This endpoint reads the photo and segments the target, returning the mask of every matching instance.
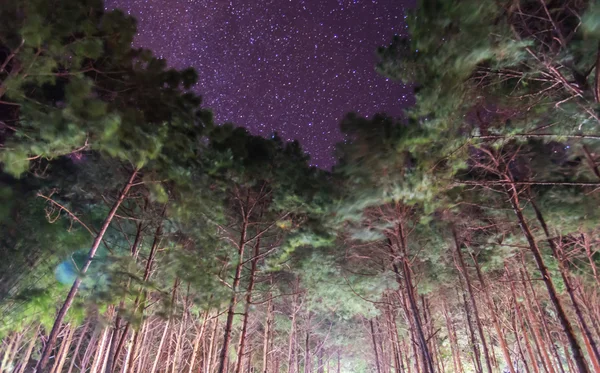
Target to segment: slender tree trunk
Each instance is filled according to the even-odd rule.
[[[378,350],[376,341],[376,337],[372,319],[370,319],[369,322],[373,347],[375,359],[375,363],[377,371],[377,373],[381,373],[380,363],[379,358]]]
[[[423,360],[424,368],[425,373],[434,373],[435,371],[432,358],[424,332],[417,303],[416,297],[414,293],[414,285],[412,279],[412,275],[406,244],[406,238],[404,232],[404,228],[402,223],[399,223],[397,230],[400,251],[402,255],[401,261],[402,271],[402,276],[400,276],[398,266],[394,259],[393,266],[394,271],[396,274],[396,280],[401,284],[402,277],[404,279],[408,301],[413,319],[417,340]],[[392,257],[396,257],[391,240],[388,240],[389,248],[391,251]]]
[[[264,336],[263,341],[263,350],[262,363],[263,373],[267,373],[268,372],[270,348],[270,336],[272,332],[273,326],[273,303],[270,291],[267,295],[269,298],[267,304],[266,316]]]
[[[490,296],[485,280],[482,274],[478,263],[475,257],[472,254],[471,256],[473,260],[477,275],[482,288],[484,294],[484,298],[487,304],[495,331],[506,363],[510,372],[512,373],[516,373],[504,335],[499,323],[496,312],[496,308],[493,301]]]
[[[118,198],[113,205],[103,223],[101,228],[96,237],[91,247],[86,260],[81,268],[80,272],[73,284],[62,306],[58,312],[53,326],[48,338],[47,342],[42,351],[40,360],[36,369],[36,373],[43,373],[46,369],[50,355],[54,348],[57,340],[60,328],[66,315],[72,304],[82,282],[84,276],[89,268],[107,230],[120,206],[125,199],[137,175],[138,171],[137,169],[132,172],[128,181],[120,193]]]
[[[295,368],[293,358],[294,358],[295,348],[294,350],[296,335],[296,316],[298,311],[297,308],[298,295],[296,293],[292,298],[292,317],[289,337],[288,350],[288,359],[287,357],[288,364],[287,373],[295,373]],[[295,292],[298,293],[298,287],[299,279],[296,280]]]
[[[81,345],[88,329],[91,321],[89,318],[84,325],[83,329],[80,331],[80,335],[71,359],[71,362],[67,373],[72,373],[73,368],[75,364],[76,358],[78,357]]]
[[[158,347],[152,367],[150,371],[150,373],[155,373],[159,363],[161,355],[162,355],[162,349],[166,338],[169,333],[170,321],[170,319],[168,319],[165,324],[165,325],[162,336],[159,343]]]
[[[12,365],[12,358],[11,358],[13,350],[17,350],[18,346],[18,343],[20,339],[20,334],[15,332],[12,336],[8,338],[9,340],[7,347],[5,351],[1,362],[0,363],[0,372],[4,372],[8,367],[8,366]]]
[[[60,349],[55,361],[55,364],[52,371],[55,373],[61,373],[71,346],[73,334],[76,328],[67,324],[66,329],[66,334],[61,345]]]
[[[492,373],[492,369],[491,365],[490,356],[487,344],[484,335],[483,328],[479,314],[473,290],[467,270],[462,254],[457,234],[455,230],[453,232],[457,255],[456,256],[460,265],[459,271],[463,274],[470,299],[474,314],[478,332],[483,349],[484,353],[484,356],[488,373]]]
[[[242,328],[240,334],[238,345],[238,349],[235,373],[242,373],[242,363],[244,352],[248,322],[250,306],[252,302],[252,294],[255,282],[255,275],[260,254],[260,237],[258,237],[254,246],[253,256],[251,260],[251,269],[249,277],[249,281],[246,293],[243,315]]]
[[[558,263],[559,271],[575,312],[579,326],[583,333],[585,343],[589,346],[590,352],[590,358],[596,371],[600,371],[600,353],[589,327],[584,317],[581,309],[579,303],[576,298],[575,293],[563,261],[559,254],[557,245],[550,235],[549,229],[541,212],[533,199],[530,199],[531,205],[535,211],[536,217],[544,232],[549,245],[551,247],[553,255]]]
[[[224,373],[226,369],[226,360],[230,342],[233,322],[235,311],[235,306],[237,302],[237,295],[243,267],[244,248],[245,248],[248,223],[249,216],[247,211],[243,211],[243,218],[242,227],[238,247],[238,261],[237,261],[235,274],[232,286],[232,292],[227,314],[227,318],[225,326],[222,347],[219,357],[219,366],[217,372],[220,373]],[[245,206],[248,207],[249,196],[248,194]]]
[[[542,361],[544,369],[549,373],[555,373],[555,371],[547,349],[544,340],[540,334],[539,330],[539,326],[534,314],[530,296],[527,289],[527,281],[525,276],[523,272],[520,273],[522,278],[524,289],[524,297],[526,301],[526,307],[528,315],[529,320],[529,324],[531,327],[537,347],[542,357]],[[544,315],[539,315],[542,317]]]
[[[453,363],[454,371],[458,373],[463,373],[462,362],[460,356],[460,351],[458,347],[457,338],[453,325],[448,313],[447,308],[446,302],[442,299],[442,309],[446,323],[450,345],[450,347],[453,359]]]
[[[150,349],[147,342],[150,327],[150,323],[146,322],[142,324],[142,336],[141,343],[138,348],[138,346],[136,343],[136,339],[132,339],[131,355],[130,361],[133,361],[128,365],[130,366],[129,371],[124,373],[132,373],[137,372],[138,373],[142,373],[146,372],[146,363],[148,360],[148,353],[144,352]],[[137,370],[135,372],[133,367],[133,366],[137,361]],[[139,335],[135,332],[135,336]],[[139,353],[137,352],[139,349]]]
[[[99,344],[96,350],[95,358],[94,358],[92,366],[90,373],[97,373],[98,369],[101,367],[103,360],[103,355],[106,343],[106,339],[108,338],[109,331],[109,327],[104,327],[103,330],[101,339]]]
[[[507,175],[507,178],[510,183],[510,187],[506,187],[506,192],[518,221],[521,229],[528,243],[530,250],[534,257],[537,267],[540,272],[548,293],[550,299],[556,311],[557,317],[568,340],[575,363],[580,373],[589,373],[588,366],[583,355],[581,347],[578,342],[571,324],[559,299],[549,272],[541,255],[541,252],[535,239],[524,216],[520,205],[519,194],[511,177]]]
[[[202,323],[199,331],[194,342],[192,354],[191,359],[190,357],[189,368],[188,373],[193,373],[193,369],[197,355],[199,351],[200,343],[203,337],[206,327],[207,322],[208,320],[209,310],[207,309],[204,314]]]
[[[38,339],[38,334],[41,326],[39,324],[35,329],[27,347],[24,355],[22,359],[21,358],[21,363],[17,370],[16,368],[14,373],[25,373],[25,371],[29,363],[30,358],[34,348]]]
[[[310,313],[308,316],[308,324],[306,332],[305,346],[304,367],[304,373],[311,373],[311,368],[310,364],[311,360],[310,343]]]
[[[394,318],[395,318],[391,304],[391,299],[388,294],[386,294],[387,308],[386,316],[387,316],[388,329],[389,339],[391,343],[392,347],[392,352],[394,365],[396,373],[402,372],[403,373],[404,369],[402,365],[400,348],[398,339],[397,328],[395,325]]]
[[[128,373],[132,364],[130,366],[130,361],[132,360],[133,346],[133,342],[137,333],[133,332],[135,334],[130,337],[125,347],[126,348],[124,360],[123,361],[121,373]]]
[[[510,286],[511,291],[515,304],[515,312],[518,323],[522,331],[524,341],[526,349],[528,353],[529,359],[534,373],[540,373],[538,366],[537,360],[533,351],[528,337],[520,307],[514,284],[506,263],[505,264],[505,268]],[[515,326],[515,336],[517,333],[517,329]],[[516,338],[518,339],[518,335]]]
[[[212,364],[214,351],[216,350],[216,341],[218,325],[218,319],[219,318],[215,317],[213,330],[211,335],[209,348],[208,355],[206,361],[205,373],[211,373],[212,369],[211,369],[213,365],[210,364]],[[201,373],[203,372],[198,372]]]
[[[462,302],[465,312],[468,330],[469,332],[470,342],[473,353],[473,361],[476,373],[482,373],[483,371],[480,354],[474,330],[473,329],[473,325],[471,313],[462,281],[461,280],[462,294]]]
[[[80,371],[82,372],[86,372],[89,361],[97,346],[96,342],[97,342],[99,331],[98,329],[95,329],[86,347],[86,349],[84,353],[83,359],[81,362]]]
[[[129,324],[128,322],[119,340],[119,332],[121,325],[123,309],[125,305],[124,299],[122,299],[119,304],[114,326],[114,331],[105,373],[112,373],[114,367],[114,362],[120,354],[123,343],[128,334],[129,328]],[[133,258],[136,259],[139,244],[142,238],[142,230],[143,226],[141,220],[137,226],[136,235],[130,251]],[[127,280],[126,290],[129,289],[131,280]]]
[[[516,341],[519,358],[522,363],[526,373],[531,373],[529,367],[527,360],[523,351],[518,329],[517,323],[515,319],[511,317],[511,326],[514,331],[515,341]],[[519,361],[517,359],[516,364],[516,368],[519,373],[521,370],[519,365]],[[515,299],[515,308],[519,307],[518,306]]]
[[[413,351],[414,361],[414,367],[415,371],[420,373],[422,371],[421,366],[423,365],[421,361],[417,343],[414,343],[417,339],[413,322],[411,322],[411,313],[409,309],[407,304],[406,297],[402,289],[398,289],[398,292],[401,304],[405,314],[405,320],[409,327],[410,334],[411,346]]]

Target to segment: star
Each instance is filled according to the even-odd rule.
[[[156,55],[167,59],[170,66],[177,68],[195,67],[200,77],[195,91],[203,96],[204,105],[214,111],[216,123],[232,122],[260,136],[278,132],[283,139],[297,139],[311,156],[311,164],[328,169],[336,162],[333,156],[334,144],[345,140],[339,129],[339,122],[347,112],[357,112],[367,117],[382,112],[396,117],[413,102],[412,88],[379,75],[375,70],[377,47],[389,44],[394,35],[406,33],[405,10],[413,5],[414,0],[266,0],[262,1],[238,0],[106,0],[107,9],[119,8],[138,19],[137,45],[153,50]]]

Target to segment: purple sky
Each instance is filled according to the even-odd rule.
[[[377,46],[389,44],[394,34],[405,32],[404,10],[413,0],[106,0],[107,8],[117,7],[138,18],[138,44],[151,49],[159,56],[167,59],[170,65],[179,68],[193,66],[199,73],[198,93],[204,97],[204,105],[214,111],[217,123],[230,122],[248,128],[252,133],[267,136],[276,131],[286,140],[298,139],[311,156],[311,163],[325,168],[333,165],[332,151],[335,143],[343,139],[338,128],[339,120],[350,110],[368,117],[380,111],[396,116],[411,102],[410,89],[378,75],[374,70]]]

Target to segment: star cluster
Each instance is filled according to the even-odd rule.
[[[334,163],[333,154],[334,144],[344,139],[338,128],[339,120],[348,112],[353,111],[365,116],[380,112],[397,115],[411,102],[410,88],[380,76],[375,71],[377,46],[389,44],[393,35],[405,33],[404,13],[412,0],[116,0],[107,0],[106,8],[119,8],[138,19],[137,44],[153,50],[155,54],[167,59],[170,65],[177,68],[194,67],[199,73],[198,93],[203,96],[204,105],[213,109],[217,123],[230,122],[248,128],[252,133],[268,136],[277,131],[284,140],[298,139],[310,155],[312,164],[326,168]]]

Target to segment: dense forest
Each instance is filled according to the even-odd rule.
[[[414,86],[415,102],[400,119],[380,114],[367,118],[349,113],[339,125],[348,140],[336,147],[337,164],[330,171],[314,168],[298,142],[286,142],[276,135],[264,139],[232,124],[217,124],[193,89],[198,75],[193,69],[175,70],[148,50],[132,46],[137,21],[119,10],[107,11],[100,0],[2,1],[0,15],[0,372],[184,373],[341,373],[345,372],[408,373],[456,372],[565,373],[600,372],[600,131],[593,129],[600,125],[600,3],[593,0],[423,0],[407,15],[408,37],[390,35],[390,44],[379,49],[378,73]]]

